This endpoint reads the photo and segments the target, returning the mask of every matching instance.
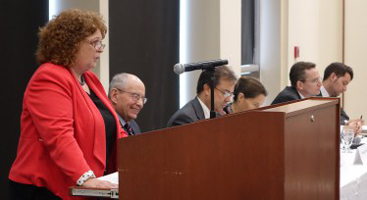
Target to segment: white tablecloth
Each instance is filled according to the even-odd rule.
[[[354,164],[355,154],[356,156],[356,149],[351,153],[341,153],[340,162],[340,200],[367,200],[367,165]]]

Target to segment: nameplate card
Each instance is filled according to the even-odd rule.
[[[367,144],[366,144],[359,146],[357,149],[355,157],[354,164],[360,164],[367,165]]]

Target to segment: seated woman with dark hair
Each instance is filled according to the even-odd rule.
[[[233,103],[229,104],[225,109],[226,114],[227,113],[234,113],[248,110],[258,108],[262,105],[267,95],[267,92],[265,88],[261,82],[257,79],[252,77],[241,77],[237,82],[234,89],[233,96]]]

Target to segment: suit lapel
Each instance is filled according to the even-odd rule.
[[[103,123],[103,127],[99,124],[95,123],[95,130],[93,154],[104,166],[105,169],[106,165],[106,141],[105,134],[104,121],[101,114],[98,109],[90,98],[84,90],[83,89],[84,94],[87,98],[89,103],[90,101],[94,108],[93,110],[94,110],[95,121],[102,121]],[[88,76],[87,73],[84,73],[84,77],[89,87],[100,100],[104,103],[105,103],[101,97],[101,95],[98,90],[92,82],[93,81],[90,81]]]
[[[288,86],[290,87],[292,92],[295,96],[297,99],[301,99],[301,97],[296,88],[292,86]]]
[[[205,117],[203,109],[198,99],[197,100],[197,96],[196,98],[192,100],[192,102],[195,112],[196,115],[199,120],[205,119]]]
[[[141,133],[141,131],[138,125],[135,121],[136,120],[131,120],[130,123],[130,125],[135,135]]]

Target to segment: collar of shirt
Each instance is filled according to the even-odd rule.
[[[117,113],[117,115],[121,124],[122,127],[124,127],[126,123],[122,117]]]
[[[298,94],[300,95],[301,99],[302,99],[306,98],[297,90]]]
[[[324,86],[321,86],[320,90],[321,92],[322,97],[330,97],[330,95],[327,91]]]
[[[210,117],[210,111],[208,107],[201,101],[199,97],[197,97],[198,100],[201,105],[201,106],[203,109],[204,114],[205,118],[205,119],[209,119]]]

